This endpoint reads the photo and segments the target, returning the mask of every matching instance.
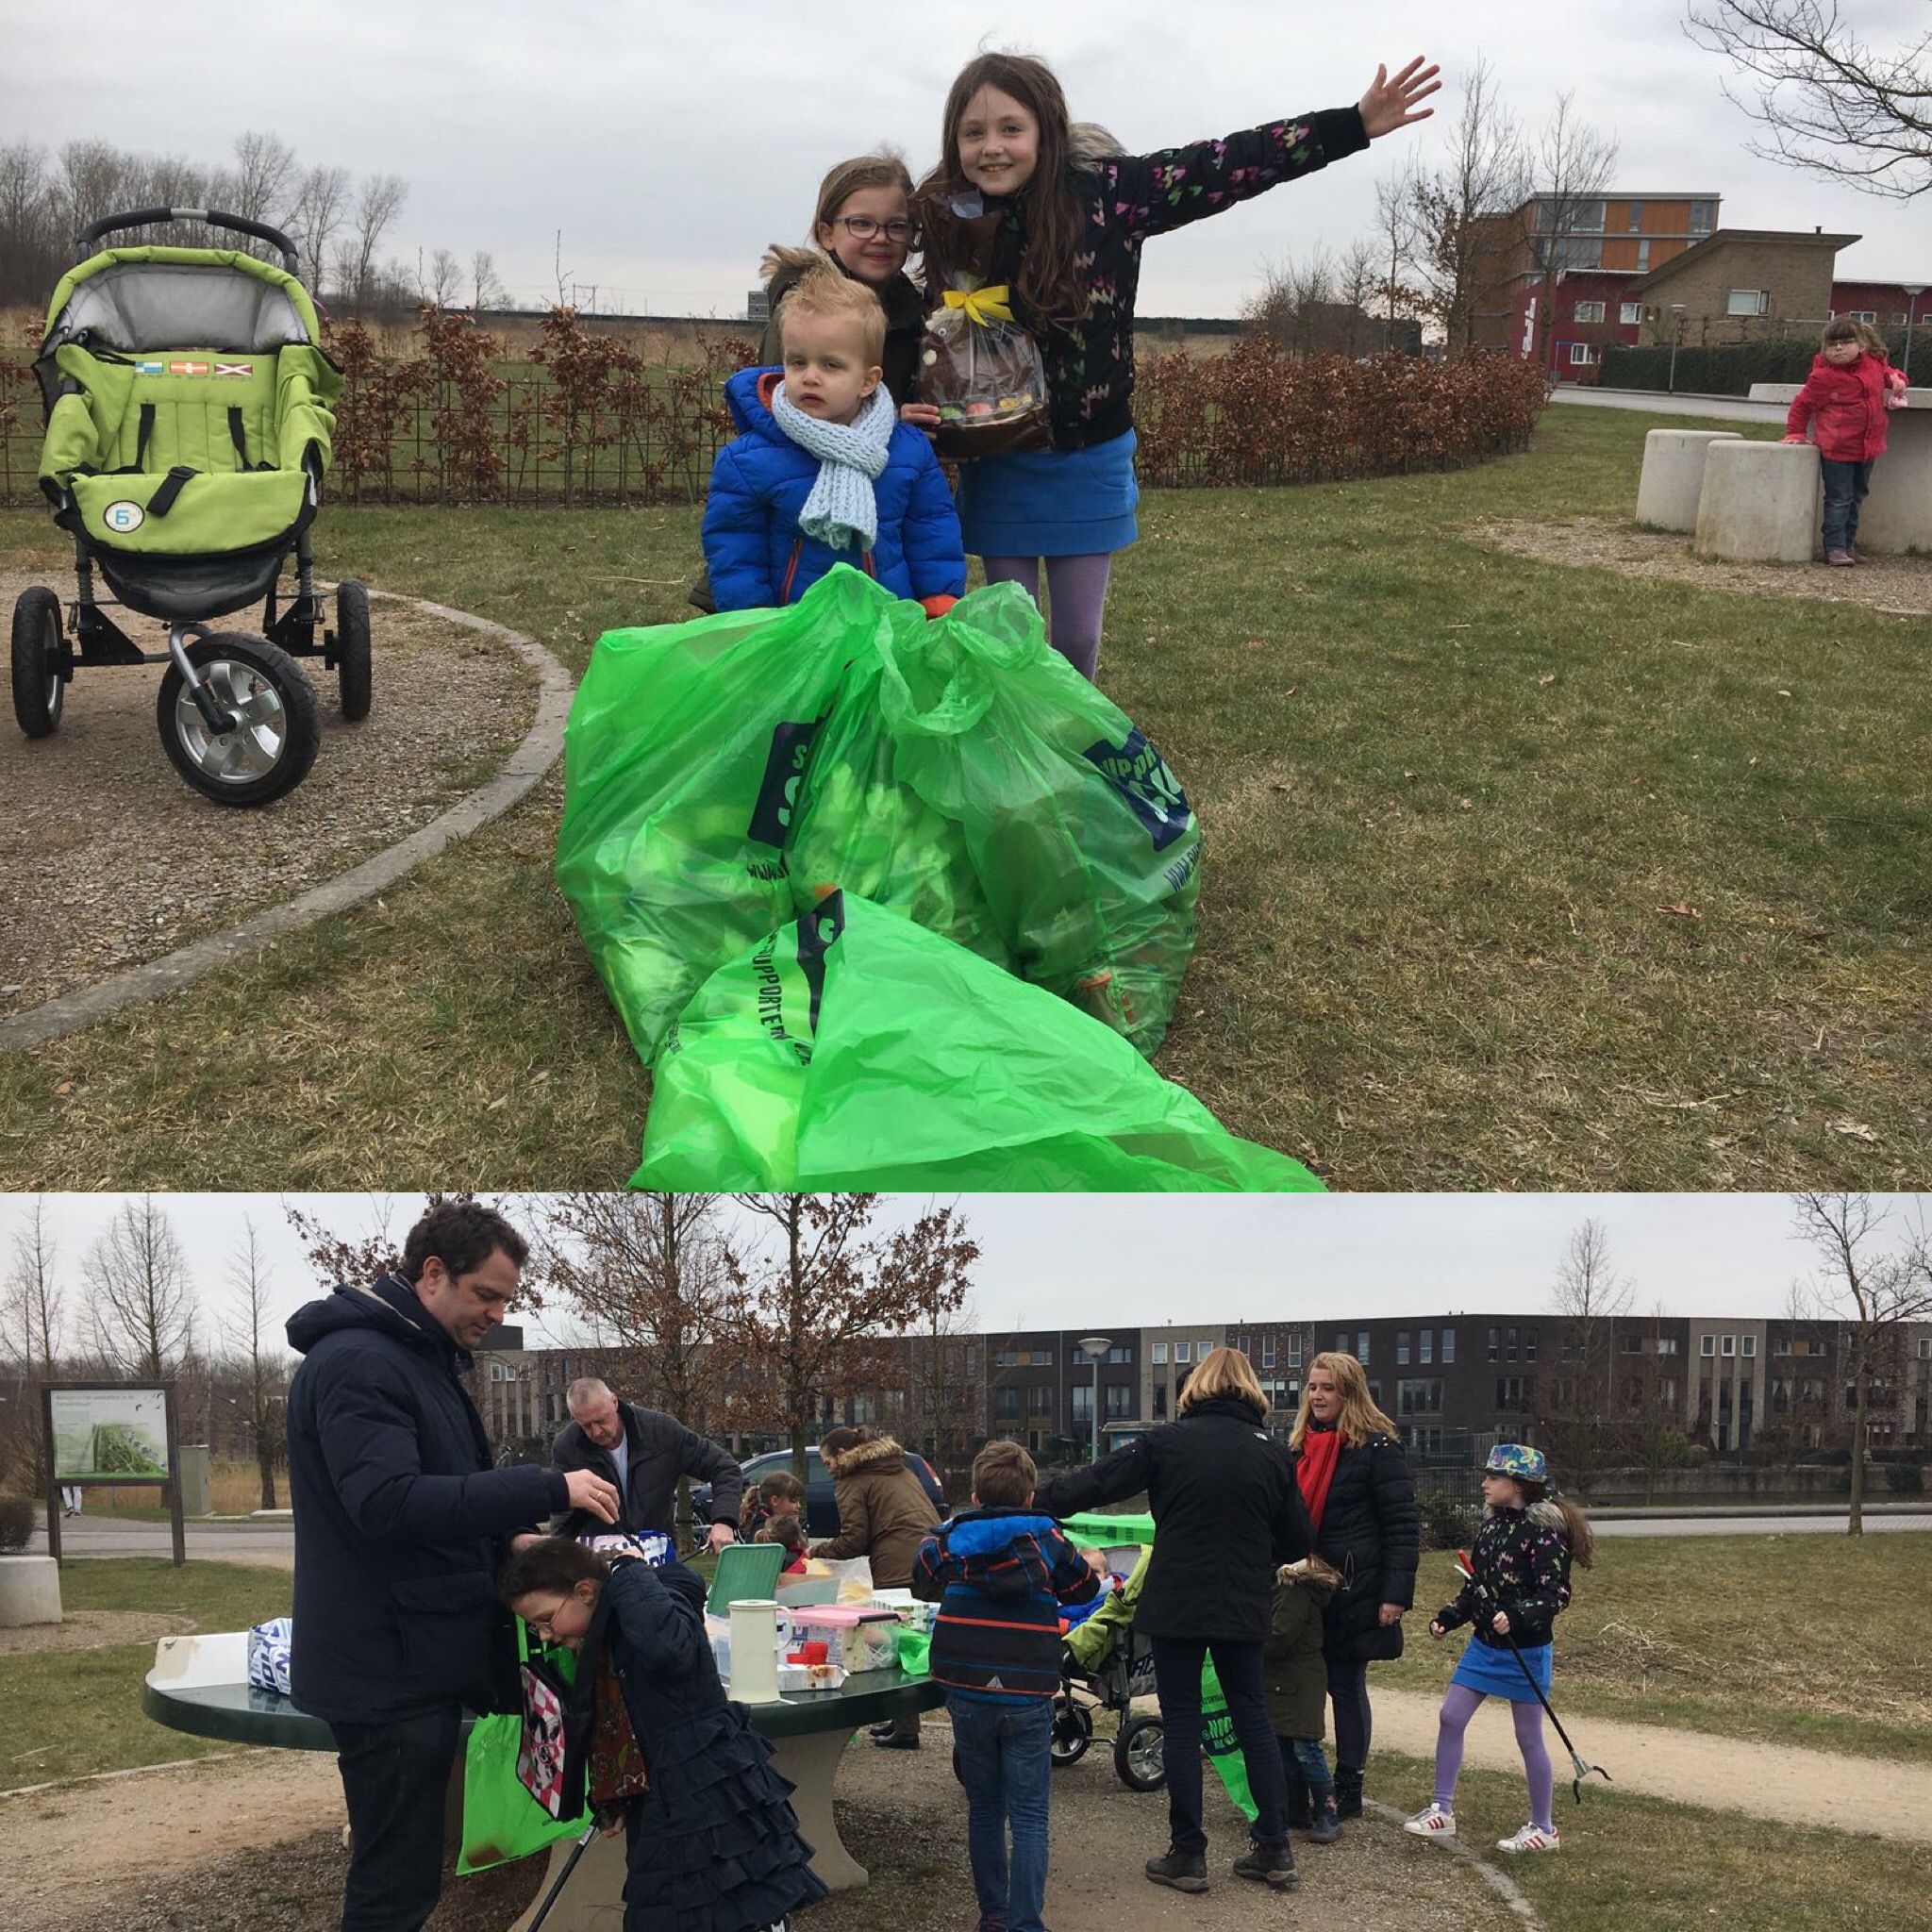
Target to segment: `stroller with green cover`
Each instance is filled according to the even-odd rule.
[[[218,211],[156,208],[102,218],[78,236],[79,259],[56,288],[36,368],[47,420],[38,477],[75,546],[77,598],[64,618],[55,591],[36,585],[20,595],[13,612],[10,670],[15,718],[29,739],[52,735],[76,668],[168,660],[156,708],[163,747],[185,781],[213,801],[237,805],[265,804],[301,783],[320,743],[315,696],[294,658],[318,655],[338,674],[342,716],[360,721],[372,702],[368,594],[355,580],[338,586],[332,628],[313,583],[309,533],[329,460],[341,372],[320,346],[318,320],[289,238],[264,224]],[[282,267],[236,248],[98,245],[108,233],[187,220],[258,239],[280,252]],[[95,570],[122,607],[168,625],[166,653],[145,653],[95,597]],[[207,621],[266,599],[261,633],[210,630]],[[277,609],[278,580],[291,548],[297,568],[295,595]]]

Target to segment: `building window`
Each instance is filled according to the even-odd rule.
[[[1076,1424],[1091,1424],[1093,1417],[1092,1386],[1091,1382],[1076,1382],[1071,1388],[1071,1420]]]
[[[1132,1362],[1132,1350],[1130,1346],[1123,1345],[1109,1349],[1106,1360],[1111,1365],[1126,1365]]]
[[[1501,1357],[1500,1346],[1501,1339],[1500,1327],[1492,1325],[1488,1329],[1488,1359],[1492,1362],[1500,1361]]]
[[[1574,306],[1574,320],[1579,323],[1600,323],[1605,320],[1606,305],[1602,300],[1579,300]]]
[[[1168,1344],[1164,1341],[1158,1341],[1152,1344],[1151,1362],[1157,1366],[1165,1366],[1168,1361]]]
[[[1524,1358],[1525,1362],[1533,1362],[1537,1360],[1538,1343],[1538,1330],[1533,1327],[1524,1330]]]
[[[1621,1346],[1622,1352],[1627,1354],[1641,1354],[1642,1350],[1642,1338],[1639,1333],[1626,1334],[1622,1340]],[[1568,1353],[1567,1340],[1565,1352]]]
[[[1051,1417],[1054,1407],[1054,1391],[1049,1386],[1038,1385],[1028,1390],[1028,1411],[1031,1416]]]
[[[1513,1362],[1518,1359],[1519,1337],[1517,1327],[1513,1324],[1506,1326],[1505,1334],[1505,1353],[1507,1360]]]
[[[1452,1328],[1445,1328],[1441,1335],[1441,1361],[1444,1365],[1454,1365],[1456,1358],[1456,1331]]]
[[[1769,291],[1764,290],[1734,289],[1727,292],[1726,314],[1735,317],[1766,315],[1769,309]]]
[[[1349,1353],[1350,1338],[1348,1332],[1344,1331],[1337,1334],[1334,1352],[1340,1354],[1345,1354]]]
[[[1650,267],[1651,246],[1651,239],[1646,237],[1640,240],[1637,252],[1637,270],[1640,274],[1647,273]]]
[[[1921,1337],[1918,1341],[1917,1352],[1920,1359],[1932,1359],[1932,1338]]]
[[[1877,311],[1870,308],[1846,311],[1848,318],[1855,321],[1875,324],[1877,319]]]
[[[994,1357],[996,1366],[1003,1368],[1009,1368],[1016,1365],[1017,1352],[1009,1348],[998,1352]]]
[[[1736,1353],[1736,1338],[1731,1335],[1725,1335],[1721,1338],[1720,1355],[1724,1357],[1733,1357]]]
[[[1263,1339],[1262,1349],[1262,1368],[1273,1371],[1276,1364],[1276,1344],[1274,1337],[1271,1335]]]
[[[1636,302],[1624,302],[1620,304],[1619,314],[1620,324],[1624,325],[1640,325],[1642,319],[1642,304]]]
[[[1524,1383],[1522,1377],[1498,1377],[1495,1383],[1495,1407],[1498,1411],[1523,1409]]]
[[[1892,326],[1903,326],[1908,322],[1909,318],[1907,311],[1901,310],[1894,312],[1892,320]]]
[[[1134,1391],[1126,1384],[1104,1384],[1103,1396],[1106,1421],[1127,1420],[1134,1412]]]
[[[1755,1357],[1757,1354],[1757,1338],[1754,1335],[1745,1335],[1740,1340],[1740,1354],[1745,1357]]]
[[[1357,1358],[1364,1367],[1369,1363],[1371,1351],[1371,1339],[1369,1331],[1358,1331],[1357,1338]]]
[[[1575,368],[1589,366],[1592,359],[1591,345],[1583,342],[1574,342],[1569,345],[1569,363]]]
[[[1174,1345],[1174,1360],[1175,1364],[1189,1364],[1191,1360],[1191,1343],[1187,1341],[1178,1341]]]
[[[1433,1359],[1433,1331],[1424,1330],[1419,1332],[1418,1342],[1418,1362],[1423,1365],[1429,1365]]]
[[[1443,1382],[1437,1377],[1398,1380],[1398,1414],[1405,1416],[1421,1413],[1440,1413],[1443,1406]]]
[[[1633,234],[1639,233],[1641,221],[1642,202],[1634,200],[1628,204],[1627,224],[1627,232]]]
[[[1020,1392],[1017,1388],[1006,1387],[996,1391],[995,1414],[998,1420],[1009,1422],[1016,1421],[1021,1417]]]
[[[1408,1366],[1410,1359],[1410,1337],[1407,1331],[1400,1331],[1396,1337],[1396,1362],[1398,1366]]]
[[[1690,203],[1687,224],[1688,232],[1693,236],[1709,235],[1714,227],[1715,202],[1710,200],[1693,200]]]
[[[1657,1339],[1655,1352],[1659,1356],[1676,1356],[1679,1352],[1678,1340],[1674,1337],[1660,1337]]]
[[[1708,1358],[1716,1355],[1716,1336],[1709,1334],[1705,1334],[1700,1337],[1700,1357]]]
[[[1298,1368],[1302,1366],[1303,1358],[1303,1343],[1299,1331],[1289,1338],[1287,1348],[1287,1366],[1291,1368]]]

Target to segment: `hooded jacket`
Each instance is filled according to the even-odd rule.
[[[1809,375],[1789,408],[1786,433],[1790,436],[1809,435],[1823,458],[1853,462],[1870,461],[1885,452],[1887,438],[1886,391],[1892,372],[1883,358],[1866,352],[1849,365],[1834,366],[1821,354],[1815,357]]]
[[[1266,1431],[1260,1410],[1236,1393],[1198,1400],[1176,1421],[1155,1427],[1125,1447],[1081,1470],[1041,1485],[1035,1506],[1059,1519],[1145,1492],[1158,1529],[1134,1622],[1148,1637],[1259,1642],[1266,1637],[1276,1566],[1307,1556],[1311,1545],[1308,1518],[1284,1445]]]
[[[904,272],[896,273],[883,288],[865,282],[879,298],[888,328],[881,361],[884,384],[898,402],[911,400],[924,325],[924,305],[922,293]],[[782,300],[810,268],[829,264],[851,280],[860,280],[836,257],[812,248],[772,245],[758,266],[765,282],[769,316],[758,349],[758,363],[767,366],[783,364],[778,312]]]
[[[1518,1647],[1526,1648],[1550,1643],[1555,1617],[1570,1604],[1571,1552],[1563,1511],[1546,1498],[1521,1509],[1488,1508],[1469,1555],[1473,1576],[1434,1619],[1446,1630],[1472,1623],[1475,1639],[1491,1649],[1508,1650],[1512,1636]],[[1497,1608],[1507,1612],[1512,1626],[1509,1636],[1497,1635],[1491,1624]]]
[[[382,1723],[458,1703],[478,1711],[516,1707],[513,1624],[492,1588],[512,1531],[536,1525],[568,1500],[563,1474],[532,1466],[496,1469],[476,1409],[459,1378],[472,1360],[425,1308],[408,1282],[391,1274],[365,1286],[345,1285],[297,1310],[286,1324],[290,1345],[304,1357],[291,1381],[287,1405],[289,1474],[295,1538],[291,1671],[293,1702],[328,1722]]]
[[[666,1413],[621,1401],[616,1405],[627,1449],[627,1481],[620,1486],[613,1455],[591,1441],[575,1420],[559,1430],[552,1442],[551,1464],[560,1472],[590,1468],[621,1491],[625,1514],[617,1524],[609,1525],[583,1511],[561,1512],[550,1524],[551,1533],[574,1536],[614,1528],[635,1532],[674,1532],[676,1485],[681,1476],[712,1485],[710,1519],[736,1527],[743,1481],[741,1467],[724,1449]]]
[[[1401,1624],[1381,1625],[1378,1617],[1383,1602],[1411,1607],[1420,1555],[1420,1524],[1413,1479],[1401,1443],[1378,1430],[1358,1447],[1344,1441],[1338,1449],[1314,1550],[1341,1574],[1342,1582],[1328,1602],[1325,1616],[1328,1657],[1339,1664],[1397,1658],[1404,1649]],[[1324,1426],[1309,1421],[1310,1431]]]
[[[725,398],[737,434],[715,459],[701,530],[712,597],[718,611],[776,607],[795,602],[839,561],[867,570],[886,589],[900,598],[958,597],[965,589],[965,560],[958,519],[943,475],[924,434],[905,422],[894,425],[884,469],[874,481],[878,530],[869,554],[851,547],[837,550],[800,532],[798,522],[818,475],[820,460],[784,435],[769,405],[782,370],[752,369],[738,372],[725,381]]]
[[[988,1508],[968,1511],[947,1522],[922,1542],[914,1559],[910,1586],[915,1597],[941,1604],[932,1633],[929,1674],[954,1693],[977,1701],[1016,1704],[1056,1695],[1060,1688],[1059,1603],[1086,1603],[1101,1590],[1086,1560],[1049,1517],[1029,1508]]]
[[[931,1501],[893,1438],[882,1436],[858,1443],[843,1454],[823,1457],[835,1484],[834,1496],[841,1528],[835,1537],[810,1545],[810,1554],[835,1561],[868,1557],[874,1588],[906,1588],[911,1577],[915,1554],[939,1519]]]
[[[1305,1560],[1279,1571],[1271,1607],[1269,1634],[1263,1644],[1263,1695],[1271,1724],[1277,1738],[1323,1738],[1328,1683],[1324,1650],[1324,1611],[1336,1587],[1328,1578],[1309,1570]]]

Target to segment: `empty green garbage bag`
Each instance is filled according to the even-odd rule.
[[[835,569],[787,609],[728,613],[670,625],[612,630],[599,639],[572,707],[565,741],[565,805],[557,845],[556,874],[593,961],[641,1059],[652,1061],[666,1029],[707,975],[793,913],[794,907],[782,850],[811,742],[851,658],[873,656],[872,635],[895,600],[860,573]]]
[[[880,700],[897,776],[943,817],[958,824],[983,891],[1022,976],[1079,1005],[1152,1054],[1164,1037],[1194,941],[1202,832],[1180,785],[1154,747],[1125,715],[1046,643],[1041,614],[1021,587],[1008,582],[974,591],[932,624],[882,626]]]
[[[1294,1159],[1229,1134],[1191,1094],[1162,1078],[1121,1035],[1043,989],[1024,983],[972,952],[850,893],[832,893],[810,912],[781,924],[710,976],[679,1017],[658,1061],[637,1186],[658,1190],[1284,1191],[1319,1188],[1320,1182]]]

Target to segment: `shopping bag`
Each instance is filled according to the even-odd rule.
[[[786,609],[733,612],[671,625],[609,631],[599,639],[573,704],[565,736],[565,800],[555,861],[557,882],[572,908],[587,948],[643,1061],[654,1059],[665,1030],[708,972],[792,913],[792,899],[782,850],[811,743],[851,656],[869,653],[871,634],[894,599],[861,573],[839,568]]]
[[[561,1644],[530,1649],[524,1625],[518,1622],[520,1710],[476,1716],[465,1745],[462,1831],[457,1871],[464,1874],[531,1855],[558,1839],[580,1832],[590,1823],[584,1775],[590,1741],[589,1675],[577,1692],[579,1657]],[[586,1638],[584,1657],[591,1668],[602,1654],[601,1630],[595,1625]]]
[[[1047,644],[1038,608],[1017,584],[985,586],[932,624],[879,627],[880,700],[897,777],[943,818],[958,824],[985,899],[1021,975],[1083,1007],[1152,1055],[1165,1033],[1194,941],[1202,832],[1183,790],[1158,753],[1123,712]]]
[[[1160,1077],[1125,1039],[1058,997],[1016,979],[973,953],[851,894],[831,893],[810,913],[779,926],[712,975],[679,1017],[659,1057],[636,1186],[657,1190],[1295,1190],[1321,1185],[1294,1159],[1229,1135],[1191,1093]]]

